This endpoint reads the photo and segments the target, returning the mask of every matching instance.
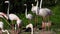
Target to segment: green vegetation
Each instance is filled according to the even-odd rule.
[[[53,29],[55,31],[55,29],[57,30],[57,29],[60,29],[60,0],[57,0],[57,2],[55,3],[55,0],[44,0],[43,3],[42,7],[47,7],[51,9],[52,12],[52,15],[50,16],[50,19],[54,25],[51,26],[51,29]],[[25,27],[28,24],[28,19],[25,18],[25,14],[24,14],[25,11],[24,11],[25,8],[23,5],[25,2],[27,5],[28,3],[35,3],[34,0],[31,0],[31,2],[30,2],[30,0],[28,1],[27,0],[21,0],[20,2],[19,0],[14,0],[14,3],[13,0],[10,0],[11,3],[11,5],[10,5],[10,13],[12,13],[12,12],[19,16],[18,17],[22,20],[22,27]],[[7,9],[4,3],[5,0],[0,0],[0,11],[5,11],[6,14],[6,10]],[[4,19],[1,20],[4,22],[4,29],[11,29],[11,27],[7,24],[6,21],[11,24],[11,22],[8,22],[8,20]],[[39,28],[41,27],[42,18],[40,16],[38,16],[38,23],[37,23],[38,25],[37,26]],[[33,14],[34,17],[31,21],[32,24],[35,25],[35,22],[34,19],[36,15],[32,13],[30,10],[30,8],[28,8],[29,9],[28,13],[30,13]],[[59,32],[56,32],[57,34],[60,34],[60,31]],[[6,8],[5,10],[4,8]],[[31,5],[31,4],[30,4]],[[28,5],[29,6],[29,5]],[[31,6],[30,6],[31,7]],[[17,8],[17,9],[16,9]]]

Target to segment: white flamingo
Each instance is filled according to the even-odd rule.
[[[31,15],[33,14],[27,14],[27,6],[28,5],[24,4],[26,7],[25,15],[27,19],[31,20],[33,16]]]
[[[46,17],[48,17],[48,23],[49,21],[49,15],[51,15],[51,10],[47,8],[41,8],[42,6],[42,0],[40,2],[40,4],[39,15],[40,16],[44,17],[43,18],[43,20],[42,25],[44,25],[44,26],[41,27],[44,27],[45,26],[45,30],[46,29],[46,25],[49,23],[45,24],[46,22]]]
[[[18,21],[16,22],[18,26],[18,29],[20,25],[22,20],[20,19],[19,18],[17,15],[13,14],[9,14],[9,5],[10,5],[9,1],[5,1],[5,3],[8,3],[8,7],[7,12],[8,17],[13,23],[13,19],[14,20]],[[15,29],[16,29],[16,28],[15,27]]]
[[[2,21],[0,21],[0,27],[2,31],[3,32],[7,32],[7,34],[9,34],[8,30],[4,30],[3,28],[3,24],[4,25]],[[4,16],[7,20],[9,18],[6,16],[7,15],[2,12],[0,12],[0,18],[4,18]]]
[[[19,27],[22,21],[23,20],[19,19],[19,17],[17,15],[13,14],[9,14],[9,18],[11,21],[16,20],[18,22],[16,22],[18,26]]]
[[[37,3],[36,6],[35,6],[32,4],[32,7],[31,10],[32,12],[35,13],[36,15],[38,15],[38,0],[35,0],[35,3],[37,1]],[[35,25],[37,25],[38,22],[38,16],[35,16]],[[35,26],[35,27],[37,27]]]
[[[5,3],[9,3],[8,4],[7,16],[9,17],[9,10],[10,2],[9,1],[5,1]]]
[[[33,34],[33,23],[32,25],[31,23],[27,25],[26,28],[27,30],[27,28],[31,28],[31,34]]]
[[[45,18],[51,14],[51,10],[47,8],[41,8],[42,6],[42,0],[40,2],[40,4],[39,15],[42,16],[44,21],[45,21]]]

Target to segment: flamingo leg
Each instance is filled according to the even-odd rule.
[[[38,19],[38,15],[36,18],[36,26],[37,28]]]
[[[48,30],[49,32],[50,25],[48,23]]]
[[[44,26],[44,30],[46,30],[46,17],[43,17]]]
[[[34,21],[35,19],[35,26],[36,24],[36,15]]]
[[[50,16],[49,15],[47,16],[48,20],[49,25],[50,23],[50,19],[49,18]],[[48,24],[48,32],[50,27]]]
[[[35,16],[35,27],[37,27],[37,16]]]
[[[46,22],[46,17],[43,17],[43,22]]]
[[[0,34],[2,34],[2,30],[0,30]]]
[[[13,21],[11,21],[12,25],[12,30],[14,30],[14,26]]]

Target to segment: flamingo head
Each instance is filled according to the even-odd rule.
[[[27,4],[24,4],[24,6],[27,6]]]
[[[9,3],[9,1],[5,1],[5,3]]]
[[[34,6],[34,4],[30,4],[33,6]]]

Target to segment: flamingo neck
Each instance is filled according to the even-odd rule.
[[[40,9],[42,6],[42,0],[40,2]]]
[[[31,28],[31,34],[33,34],[33,28]]]
[[[36,7],[37,6],[38,8],[38,0],[37,1]]]
[[[7,34],[9,34],[8,30],[2,30],[2,32],[7,32]]]
[[[10,4],[8,3],[7,15],[9,18],[9,8]]]
[[[27,17],[27,8],[26,6],[25,16]]]

